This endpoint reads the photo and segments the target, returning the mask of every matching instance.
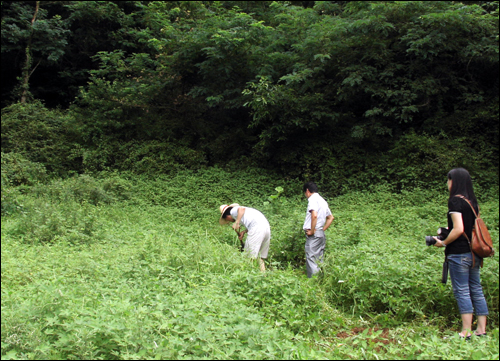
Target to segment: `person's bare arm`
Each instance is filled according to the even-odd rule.
[[[440,247],[445,247],[456,240],[464,231],[464,227],[462,215],[461,213],[451,213],[451,216],[453,224],[453,228],[446,239],[442,241],[435,237],[433,238],[437,241],[436,242],[435,246]]]
[[[239,207],[238,209],[237,218],[232,226],[234,230],[238,233],[238,231],[240,227],[240,223],[241,219],[243,216],[245,212],[245,208],[243,207]]]
[[[323,230],[325,231],[329,228],[331,224],[334,219],[333,215],[330,215],[326,217],[325,226],[324,224]]]
[[[315,231],[315,229],[317,222],[317,212],[314,210],[312,210],[310,211],[311,215],[311,229],[306,232],[307,235],[310,236],[314,235]]]

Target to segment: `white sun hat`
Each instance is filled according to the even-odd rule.
[[[221,225],[229,223],[230,222],[226,220],[221,217],[223,216],[225,211],[229,208],[236,207],[240,205],[236,203],[232,203],[234,204],[226,205],[222,205],[220,206],[221,218],[220,216],[219,222]]]

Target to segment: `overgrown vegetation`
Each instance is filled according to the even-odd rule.
[[[18,152],[31,161],[43,163],[49,171],[65,175],[69,172],[124,170],[143,174],[168,173],[214,165],[252,164],[280,171],[284,177],[314,179],[338,195],[346,189],[360,189],[377,182],[391,182],[402,188],[410,186],[438,185],[450,167],[465,166],[483,185],[498,181],[498,1],[456,2],[397,1],[321,1],[309,2],[167,1],[41,2],[3,1],[2,6],[2,75],[7,81],[2,83],[2,152]],[[25,95],[28,89],[35,101]]]
[[[490,311],[488,337],[461,342],[456,335],[460,322],[450,286],[439,284],[443,253],[422,241],[445,222],[446,205],[445,174],[460,165],[470,170],[486,222],[498,247],[499,204],[498,77],[498,1],[2,1],[2,123],[1,127],[2,305],[2,359],[173,359],[196,358],[227,359],[437,359],[498,359],[498,256],[486,261],[481,275]],[[300,187],[305,180],[317,181],[336,217],[330,233],[323,275],[310,281],[305,276],[302,225],[305,203]],[[271,222],[272,240],[266,275],[240,253],[234,233],[217,224],[219,204],[235,202],[261,209]]]
[[[490,312],[488,337],[465,342],[456,337],[460,322],[450,284],[440,285],[442,251],[425,245],[424,238],[444,222],[446,211],[445,185],[440,189],[397,192],[392,186],[376,186],[361,192],[350,192],[337,198],[326,195],[336,218],[328,235],[327,256],[322,277],[310,280],[304,275],[302,223],[306,202],[301,193],[301,183],[295,181],[283,182],[279,176],[249,169],[239,174],[215,168],[194,172],[188,170],[154,179],[123,173],[107,173],[74,177],[31,186],[1,187],[8,192],[8,201],[19,206],[2,214],[2,359],[131,359],[169,358],[254,359],[378,358],[393,359],[493,359],[498,357],[498,303],[498,257],[485,260],[482,279]],[[273,234],[267,273],[261,274],[257,266],[239,252],[238,241],[231,230],[218,224],[218,205],[231,201],[262,209],[271,224]],[[498,247],[498,189],[485,192],[478,191],[483,216]]]

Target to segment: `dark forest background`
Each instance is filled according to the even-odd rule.
[[[400,188],[442,185],[449,170],[460,165],[468,169],[480,186],[498,185],[499,146],[498,137],[498,75],[499,63],[498,1],[15,1],[1,1],[1,30],[2,184],[27,184],[48,176],[64,177],[74,174],[112,170],[152,175],[215,166],[238,170],[249,166],[275,170],[285,179],[314,179],[333,194],[385,181]]]

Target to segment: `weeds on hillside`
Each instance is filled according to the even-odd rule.
[[[302,225],[306,201],[300,193],[300,185],[253,173],[235,183],[234,176],[218,168],[200,172],[186,172],[174,177],[150,180],[115,174],[102,177],[78,177],[12,192],[20,208],[2,216],[2,359],[149,359],[153,358],[270,359],[337,358],[384,359],[498,359],[498,256],[485,260],[482,279],[490,311],[488,337],[465,342],[455,336],[459,319],[450,285],[439,284],[442,253],[438,249],[426,247],[422,236],[430,234],[445,220],[446,193],[420,190],[398,192],[382,187],[328,199],[336,220],[327,232],[327,250],[322,276],[309,280],[304,275]],[[272,233],[268,272],[261,274],[255,264],[239,252],[234,233],[218,224],[218,205],[234,201],[262,210],[271,223]],[[489,227],[498,250],[498,197],[480,199],[482,215]]]

